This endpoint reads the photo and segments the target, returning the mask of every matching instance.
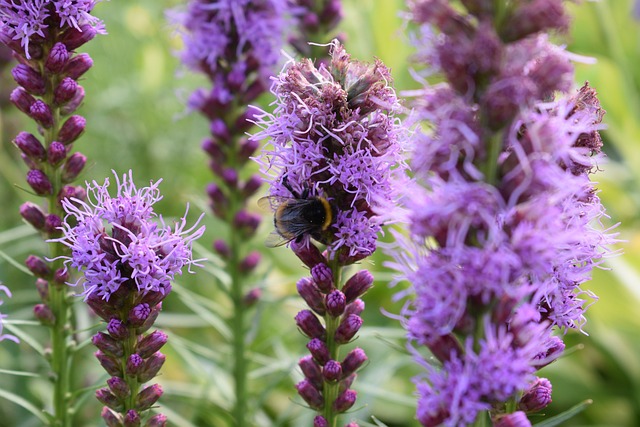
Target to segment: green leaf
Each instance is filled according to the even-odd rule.
[[[31,372],[0,369],[0,374],[4,374],[18,376],[33,377],[37,378],[42,377],[39,375]]]
[[[536,427],[552,427],[557,426],[573,417],[584,410],[594,402],[590,399],[582,402],[574,406],[568,410],[558,415],[545,420],[539,423],[535,424]]]
[[[26,274],[33,277],[33,273],[27,269],[27,267],[23,264],[17,261],[12,257],[3,251],[0,250],[0,258],[1,258],[5,259],[8,263],[12,265],[19,270]]]
[[[230,340],[232,336],[231,332],[225,321],[214,312],[207,307],[205,307],[205,304],[210,305],[213,303],[200,296],[197,296],[189,291],[185,287],[175,286],[172,290],[185,305],[204,320],[222,335],[226,340]]]
[[[12,402],[22,407],[37,417],[42,423],[46,425],[50,425],[53,420],[50,415],[37,408],[37,407],[30,402],[20,396],[17,395],[5,390],[0,389],[0,397]]]
[[[39,354],[44,358],[44,350],[40,343],[30,335],[22,330],[14,326],[19,322],[13,321],[7,321],[3,322],[3,326],[8,330],[14,335],[20,339],[20,341],[26,343],[30,346]]]

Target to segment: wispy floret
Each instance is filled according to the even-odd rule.
[[[3,329],[2,319],[6,318],[6,316],[1,313],[0,314],[0,341],[7,339],[15,342],[19,342],[17,337],[14,336],[9,334],[4,334],[2,333]],[[8,297],[11,297],[11,293],[9,289],[5,286],[4,285],[0,285],[0,291],[5,293]],[[0,306],[4,302],[1,298],[0,300]]]
[[[259,116],[257,123],[264,130],[253,138],[270,139],[272,143],[261,163],[271,185],[270,194],[276,197],[292,197],[291,190],[299,194],[308,193],[310,197],[317,196],[327,199],[337,213],[336,221],[320,238],[321,243],[327,244],[332,257],[340,252],[345,259],[356,260],[369,255],[374,251],[379,222],[373,211],[383,210],[391,205],[395,195],[389,179],[402,167],[400,157],[402,137],[396,115],[400,107],[392,87],[389,70],[379,60],[371,65],[351,60],[350,56],[338,42],[334,41],[330,47],[331,63],[315,67],[312,61],[305,59],[299,62],[290,62],[273,84],[272,91],[277,97],[274,115],[264,113]]]
[[[72,254],[64,259],[66,265],[82,271],[84,275],[79,281],[83,284],[85,298],[95,295],[107,300],[125,283],[144,295],[150,291],[163,293],[175,276],[181,274],[183,267],[193,264],[191,249],[193,241],[203,235],[204,227],[196,228],[198,223],[187,229],[186,215],[172,227],[153,211],[153,204],[162,198],[158,189],[161,180],[139,189],[134,185],[131,172],[120,179],[116,176],[117,193],[114,197],[108,193],[109,182],[107,178],[102,186],[96,182],[88,185],[88,202],[72,198],[63,200],[63,206],[67,214],[63,228],[63,237],[57,240],[70,247]]]

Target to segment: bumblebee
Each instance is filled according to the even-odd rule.
[[[267,238],[266,245],[270,247],[281,246],[294,240],[298,242],[307,235],[322,243],[326,243],[323,234],[332,224],[335,219],[335,211],[332,205],[327,199],[317,196],[309,197],[308,187],[300,194],[293,190],[284,176],[282,183],[292,194],[292,198],[273,197],[263,197],[257,203],[262,207],[275,205],[274,223],[275,231]]]

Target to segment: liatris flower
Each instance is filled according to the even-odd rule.
[[[80,153],[72,151],[73,145],[84,131],[86,122],[83,117],[73,114],[83,101],[85,93],[77,81],[93,66],[89,55],[75,51],[104,30],[101,21],[90,14],[98,0],[32,0],[18,1],[0,0],[0,41],[12,50],[18,63],[12,70],[13,79],[20,85],[10,95],[11,102],[37,124],[38,135],[22,131],[15,137],[14,142],[28,168],[26,180],[33,194],[47,200],[40,204],[29,202],[22,205],[20,210],[21,216],[46,238],[58,237],[62,214],[61,200],[70,196],[82,198],[84,189],[71,185],[84,168],[86,157]],[[27,266],[37,278],[37,285],[43,303],[34,306],[34,316],[51,329],[51,349],[54,354],[50,359],[54,382],[53,403],[55,424],[68,426],[73,393],[69,391],[69,359],[70,351],[68,334],[77,328],[70,324],[68,290],[64,283],[67,279],[59,262],[48,263],[33,254],[26,261]],[[50,251],[52,259],[63,254],[65,247],[55,242]]]
[[[249,251],[243,243],[253,237],[260,223],[260,216],[247,211],[247,200],[258,191],[262,181],[258,174],[251,174],[245,166],[259,144],[246,138],[245,132],[253,126],[249,120],[253,114],[248,104],[265,92],[268,87],[270,77],[275,73],[284,41],[285,17],[288,13],[287,0],[190,0],[185,13],[171,12],[171,18],[181,25],[185,48],[180,55],[183,63],[193,71],[204,74],[211,81],[211,87],[199,89],[191,95],[188,104],[189,109],[199,111],[209,122],[210,136],[201,143],[210,160],[209,165],[216,179],[207,188],[212,212],[228,225],[228,238],[215,241],[213,248],[227,264],[227,268],[232,278],[233,317],[229,322],[234,325],[234,351],[235,407],[233,411],[236,426],[246,425],[247,413],[246,379],[248,362],[245,353],[246,312],[249,305],[255,303],[259,290],[249,290],[250,276],[259,265],[260,255],[257,251]]]
[[[8,334],[2,334],[3,328],[2,320],[7,317],[1,313],[0,314],[0,341],[2,341],[6,339],[13,341],[17,343],[19,340],[15,336]],[[5,293],[8,297],[11,297],[11,293],[9,289],[5,286],[4,285],[0,285],[0,291]],[[0,306],[4,302],[1,298],[0,300]]]
[[[288,37],[289,42],[303,57],[312,59],[315,61],[326,61],[323,45],[336,37],[330,35],[342,19],[343,15],[342,10],[342,4],[341,0],[324,0],[320,1],[308,0],[288,0],[291,12],[297,23],[296,32]],[[343,39],[342,35],[339,39]]]
[[[105,405],[102,415],[107,425],[140,425],[147,411],[161,396],[162,390],[158,383],[140,390],[140,386],[154,378],[166,359],[158,350],[167,342],[167,335],[158,330],[148,333],[161,309],[163,300],[171,290],[171,281],[185,269],[198,263],[192,259],[191,244],[204,233],[204,226],[196,228],[198,223],[187,229],[186,215],[172,227],[166,224],[153,210],[153,205],[162,198],[157,187],[161,180],[139,189],[134,185],[131,171],[120,180],[116,175],[117,194],[113,197],[108,194],[109,179],[102,185],[95,182],[88,186],[89,203],[73,197],[62,201],[67,216],[62,226],[63,236],[55,240],[71,248],[71,256],[61,256],[66,266],[79,270],[83,275],[75,284],[82,283],[84,299],[94,312],[107,323],[107,332],[98,332],[91,341],[98,348],[96,358],[111,377],[107,382],[108,387],[96,391],[96,398]],[[156,415],[148,420],[146,425],[162,425],[156,422],[161,415]],[[129,420],[138,420],[136,424]]]
[[[342,284],[341,272],[343,267],[364,259],[374,252],[381,224],[374,211],[383,210],[393,203],[394,193],[390,178],[403,168],[400,163],[401,139],[398,120],[394,116],[400,107],[390,84],[389,70],[379,61],[372,65],[353,61],[340,44],[335,40],[330,47],[331,63],[316,68],[310,59],[289,63],[273,84],[272,92],[277,96],[275,112],[258,116],[258,125],[264,129],[255,139],[270,138],[272,144],[260,161],[265,172],[270,172],[270,199],[276,211],[275,225],[281,242],[289,242],[294,252],[310,269],[311,277],[301,279],[297,285],[298,292],[311,309],[300,311],[295,319],[300,330],[311,339],[307,346],[312,356],[300,359],[300,367],[306,378],[297,385],[298,392],[308,405],[319,412],[314,425],[335,425],[337,415],[349,409],[355,403],[356,393],[350,389],[357,371],[368,359],[361,349],[356,349],[344,357],[339,355],[339,347],[353,340],[362,324],[360,314],[364,308],[361,296],[373,285],[373,276],[367,271],[359,271]],[[312,239],[327,246],[323,254]]]
[[[560,0],[534,2],[520,1],[501,3],[465,0],[459,10],[443,0],[411,0],[412,19],[421,26],[422,40],[418,57],[427,60],[447,78],[443,84],[427,87],[415,97],[415,122],[430,121],[431,129],[414,133],[412,167],[418,182],[406,188],[406,201],[411,236],[403,241],[404,251],[396,254],[396,266],[413,285],[415,296],[404,312],[409,336],[417,345],[426,346],[442,365],[433,367],[417,355],[419,362],[427,367],[427,374],[418,379],[418,419],[424,426],[458,426],[471,424],[489,410],[496,425],[531,425],[524,412],[509,413],[519,406],[526,413],[538,410],[550,403],[551,384],[539,378],[540,389],[532,390],[536,371],[559,357],[565,345],[553,332],[559,329],[581,329],[591,293],[579,287],[608,253],[614,236],[598,227],[605,214],[589,177],[602,144],[598,132],[603,114],[593,90],[587,84],[569,97],[574,72],[567,53],[550,43],[542,31],[567,29],[568,19]]]

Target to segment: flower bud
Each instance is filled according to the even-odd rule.
[[[148,303],[142,303],[144,304],[139,304],[132,308],[128,315],[128,319],[132,326],[137,327],[142,326],[147,319],[151,313],[151,309]]]
[[[109,389],[110,388],[101,388],[96,391],[95,395],[97,400],[104,404],[104,405],[117,412],[121,412],[124,408],[123,402],[114,395]]]
[[[112,393],[120,400],[125,400],[130,396],[131,392],[130,388],[124,379],[114,376],[107,380],[107,384]]]
[[[508,414],[504,414],[496,417],[493,421],[493,427],[531,427],[532,425],[528,419],[525,413],[521,411],[519,411],[512,413]]]
[[[342,377],[343,371],[342,367],[340,363],[334,360],[329,360],[324,366],[322,372],[324,379],[329,382],[335,382],[339,381]]]
[[[118,362],[112,357],[98,350],[94,355],[98,360],[101,365],[109,375],[114,376],[122,376],[123,373],[120,366],[120,363]]]
[[[308,379],[304,379],[295,386],[299,394],[307,403],[310,407],[317,410],[322,408],[324,404],[324,399],[319,390],[314,387]]]
[[[46,279],[51,277],[52,272],[47,263],[42,259],[34,255],[29,255],[25,261],[25,264],[30,271],[37,277],[41,278]]]
[[[95,27],[89,24],[82,24],[79,28],[73,27],[67,29],[61,39],[69,51],[77,50],[76,49],[94,38],[98,31]]]
[[[227,259],[230,255],[230,250],[228,245],[225,240],[220,239],[216,239],[213,244],[213,248],[223,259]]]
[[[348,279],[344,286],[342,290],[346,298],[347,305],[355,300],[355,299],[360,297],[369,290],[372,286],[374,279],[372,275],[369,271],[365,270],[361,270]]]
[[[206,138],[201,144],[202,150],[206,152],[211,158],[216,160],[217,162],[221,163],[227,160],[224,152],[221,148],[219,143],[215,140],[211,138]]]
[[[322,263],[314,265],[311,269],[311,276],[313,280],[319,289],[324,293],[329,293],[333,288],[333,273],[328,265]]]
[[[58,136],[58,141],[64,144],[68,145],[76,141],[80,135],[84,132],[86,125],[86,120],[83,116],[75,115],[68,118],[61,127]]]
[[[157,414],[152,417],[146,422],[145,427],[165,427],[167,422],[167,417],[163,414]]]
[[[133,376],[137,376],[141,373],[144,366],[144,361],[138,354],[134,353],[129,356],[127,360],[125,370],[127,375]]]
[[[364,351],[360,348],[356,348],[349,352],[343,361],[342,364],[343,377],[347,377],[358,370],[368,359]]]
[[[41,230],[44,226],[45,222],[45,215],[43,211],[36,204],[29,202],[24,202],[20,207],[20,215],[30,224],[37,230]]]
[[[233,188],[233,189],[237,188],[239,178],[238,173],[235,169],[231,168],[227,168],[222,172],[221,177],[223,181],[229,188]]]
[[[43,302],[47,302],[49,298],[49,285],[47,281],[43,279],[39,278],[38,278],[35,283],[36,288],[40,297]]]
[[[560,357],[564,351],[565,345],[561,338],[553,335],[550,339],[550,343],[547,351],[535,357],[531,364],[537,369],[540,369],[545,366],[551,363]]]
[[[240,149],[238,153],[238,161],[247,161],[255,152],[259,146],[259,141],[251,139],[246,139],[240,142]]]
[[[73,79],[69,77],[65,77],[57,86],[54,91],[54,103],[59,106],[64,104],[72,99],[76,94],[78,87],[78,83]]]
[[[302,278],[296,283],[297,290],[300,295],[311,309],[320,315],[324,315],[326,313],[323,294],[322,295],[313,282],[313,281],[308,278]]]
[[[119,417],[119,415],[107,407],[106,406],[102,408],[101,415],[107,427],[122,427],[122,423]]]
[[[86,190],[82,186],[78,186],[65,185],[61,189],[58,195],[58,199],[60,202],[65,199],[69,199],[74,198],[82,201],[86,200]]]
[[[323,366],[330,360],[330,354],[325,342],[318,338],[314,338],[307,344],[307,348],[310,352],[316,362]]]
[[[251,251],[240,263],[239,268],[241,272],[245,273],[249,273],[255,269],[259,262],[261,258],[261,254],[257,251]]]
[[[89,55],[85,53],[81,53],[70,59],[64,69],[64,74],[72,79],[76,80],[80,77],[92,67],[93,61]]]
[[[345,412],[353,406],[356,400],[357,396],[356,390],[347,389],[337,397],[333,404],[333,408],[336,412],[341,413]]]
[[[254,288],[252,289],[246,293],[243,299],[243,303],[245,307],[249,307],[253,306],[256,302],[258,302],[262,295],[262,290],[259,288]]]
[[[20,132],[15,138],[13,142],[25,155],[32,159],[36,161],[43,161],[46,157],[46,150],[42,144],[35,136],[30,133],[26,132]]]
[[[53,141],[49,146],[47,152],[47,157],[48,163],[53,166],[57,166],[59,164],[65,159],[67,154],[67,150],[65,146],[61,143],[57,141]]]
[[[166,360],[166,356],[160,352],[156,352],[145,361],[144,366],[141,371],[138,375],[137,378],[140,383],[146,382],[150,380],[156,376]]]
[[[53,278],[54,282],[60,285],[67,284],[69,280],[69,273],[65,266],[61,268],[57,269],[54,273],[54,277]],[[57,215],[48,215],[47,218],[53,217],[57,217]]]
[[[57,42],[51,49],[48,57],[45,63],[45,67],[52,73],[56,74],[62,71],[67,64],[69,60],[70,54],[66,47],[63,43]]]
[[[37,169],[32,169],[27,172],[26,179],[27,182],[36,194],[42,196],[49,195],[53,192],[53,188],[51,183],[47,175],[43,172]]]
[[[312,356],[304,356],[299,360],[298,364],[301,370],[304,375],[312,384],[315,387],[319,390],[321,390],[323,386],[323,379],[322,372],[318,364],[314,361]]]
[[[210,124],[210,131],[212,135],[224,143],[228,143],[230,141],[231,137],[228,127],[222,119],[213,119]]]
[[[139,411],[144,411],[148,409],[156,403],[163,393],[162,387],[158,384],[154,384],[154,385],[147,387],[141,391],[138,395],[136,399],[136,409]]]
[[[55,316],[51,310],[47,305],[43,304],[36,304],[33,309],[35,318],[44,326],[53,326],[56,320]]]
[[[326,419],[322,416],[321,415],[317,415],[314,419],[313,423],[313,427],[328,427],[328,423]]]
[[[52,214],[47,214],[45,220],[44,231],[50,235],[50,237],[62,234],[61,233],[60,227],[62,227],[62,219],[58,215]]]
[[[235,216],[233,220],[233,224],[244,236],[248,237],[253,235],[257,229],[260,224],[261,217],[255,214],[250,213],[243,209],[242,208]]]
[[[302,332],[310,338],[324,338],[326,332],[324,326],[320,322],[318,318],[309,310],[301,310],[295,317],[296,323]]]
[[[78,152],[71,155],[67,160],[62,168],[62,180],[65,184],[71,182],[76,179],[79,174],[83,170],[87,160],[86,156]]]
[[[326,296],[326,305],[327,311],[331,316],[335,317],[339,317],[344,313],[346,305],[345,300],[346,302],[345,294],[338,290],[334,290]]]
[[[14,80],[28,92],[31,94],[39,96],[45,94],[45,82],[42,76],[35,70],[29,66],[24,64],[19,64],[13,68],[12,73]]]
[[[83,101],[85,96],[85,92],[84,88],[80,85],[78,85],[75,93],[71,99],[65,104],[64,104],[60,110],[62,116],[66,116],[73,113],[81,105]]]
[[[140,326],[135,329],[135,333],[139,335],[144,333],[150,329],[153,325],[157,319],[162,308],[162,304],[158,302],[151,310],[149,315],[145,321]],[[145,296],[148,297],[154,294],[163,298],[170,292],[166,291],[164,295],[159,292],[150,292]]]
[[[141,426],[141,421],[140,416],[137,411],[133,410],[128,410],[126,414],[125,415],[123,425],[125,427],[137,427]]]
[[[111,336],[102,332],[99,332],[92,337],[92,344],[105,354],[106,354],[115,358],[119,358],[123,356],[124,352],[123,347],[123,343],[115,339]]]
[[[123,323],[123,322],[116,318],[109,319],[107,326],[107,330],[111,336],[117,340],[122,340],[126,339],[129,335],[129,331]]]
[[[254,174],[245,182],[242,188],[242,195],[246,198],[253,196],[261,186],[263,182],[262,178],[258,175]]]
[[[552,401],[551,397],[552,391],[552,384],[547,378],[537,378],[535,382],[531,386],[524,394],[520,400],[518,406],[519,409],[528,413],[532,412],[536,412],[548,406]]]
[[[359,299],[356,299],[355,301],[350,304],[347,305],[344,315],[347,316],[351,314],[359,315],[363,312],[365,308],[365,304],[363,300]]]
[[[295,240],[290,243],[290,247],[294,252],[295,254],[307,267],[312,268],[316,265],[322,263],[326,263],[326,258],[324,257],[316,246],[309,242],[305,243],[296,243]]]
[[[53,124],[53,116],[50,108],[47,104],[40,100],[34,101],[29,108],[28,115],[44,128],[47,129],[51,128]]]
[[[355,335],[361,327],[363,322],[361,318],[358,315],[352,314],[343,318],[340,324],[336,330],[334,338],[338,344],[344,344],[349,342]]]
[[[21,87],[18,87],[12,91],[9,98],[12,103],[22,112],[28,115],[30,114],[30,107],[37,101],[34,97],[27,93],[27,91]]]
[[[156,330],[150,334],[146,336],[138,343],[137,352],[141,357],[145,359],[155,353],[159,350],[166,344],[168,338],[164,331]]]

